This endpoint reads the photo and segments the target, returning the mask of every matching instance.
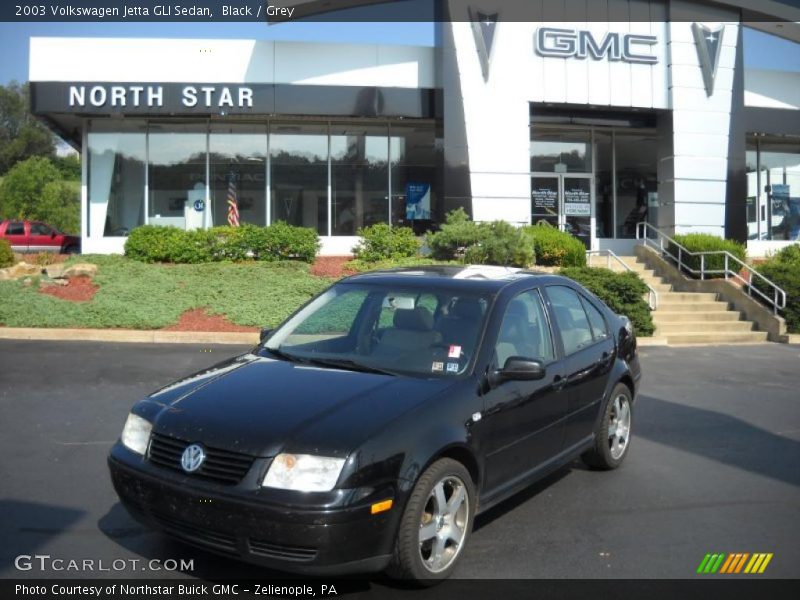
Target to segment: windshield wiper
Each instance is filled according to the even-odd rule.
[[[321,366],[326,366],[361,372],[372,373],[396,376],[397,374],[391,371],[367,365],[348,359],[326,358],[307,357],[306,359],[308,363]]]
[[[276,348],[271,348],[264,346],[265,349],[272,354],[280,359],[291,362],[307,362],[302,358],[290,353],[288,353]]]

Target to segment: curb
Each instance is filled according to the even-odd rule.
[[[231,344],[253,345],[258,342],[259,332],[204,332],[182,331],[146,330],[103,329],[31,328],[16,328],[0,327],[0,339],[21,340],[78,341],[91,341],[137,343],[186,343]]]
[[[668,346],[667,339],[662,337],[636,337],[637,347],[662,346]]]
[[[800,344],[800,334],[784,334],[779,339],[780,343],[789,344]]]

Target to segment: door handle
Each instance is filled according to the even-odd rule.
[[[560,375],[556,375],[553,380],[553,389],[557,391],[561,390],[566,384],[567,378]]]

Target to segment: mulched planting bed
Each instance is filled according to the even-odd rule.
[[[74,302],[89,302],[100,287],[93,283],[91,278],[86,276],[78,276],[76,277],[70,277],[66,286],[54,284],[43,283],[39,289],[40,293],[47,294],[63,300]]]
[[[350,256],[322,256],[316,258],[310,270],[310,274],[321,277],[339,278],[356,272],[345,268],[343,266],[353,258]]]
[[[225,317],[221,315],[210,315],[206,313],[205,309],[192,309],[182,313],[177,323],[163,328],[164,330],[173,331],[191,331],[214,332],[258,332],[260,328],[237,325],[232,323]]]

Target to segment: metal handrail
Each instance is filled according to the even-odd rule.
[[[619,256],[609,249],[602,250],[587,250],[586,253],[588,266],[592,267],[591,260],[591,256],[596,255],[606,255],[607,259],[607,268],[610,269],[612,258],[624,267],[628,271],[635,272],[632,268],[623,261]],[[658,292],[651,286],[643,281],[649,290],[648,297],[648,304],[651,310],[656,310],[658,307]]]
[[[733,279],[739,281],[747,289],[748,295],[752,296],[754,291],[765,302],[772,305],[774,314],[786,308],[786,293],[783,289],[729,252],[723,250],[717,251],[702,251],[692,252],[664,233],[647,222],[638,222],[636,228],[636,239],[641,241],[641,245],[650,246],[677,262],[678,269],[699,277],[703,281],[708,274],[724,274],[726,280]],[[724,269],[705,269],[705,257],[709,255],[724,255]],[[754,275],[772,289],[772,298],[757,288],[753,286]],[[700,256],[700,269],[694,269],[685,264],[684,256]],[[665,246],[665,240],[677,248],[677,255],[671,253]],[[742,269],[747,270],[747,279],[741,276]],[[731,263],[741,267],[737,270],[730,269]],[[648,236],[648,232],[655,233],[655,239]]]

